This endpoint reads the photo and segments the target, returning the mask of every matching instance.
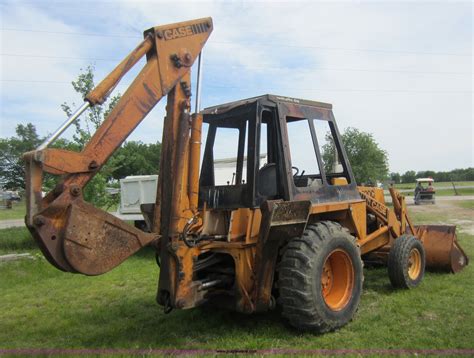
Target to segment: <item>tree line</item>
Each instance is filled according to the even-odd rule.
[[[439,172],[427,170],[428,171],[420,171],[416,172],[412,170],[406,171],[403,175],[396,172],[390,173],[390,180],[396,183],[414,183],[417,178],[426,178],[430,177],[435,180],[435,182],[463,181],[474,181],[474,168],[470,167],[463,169],[456,169],[449,171],[439,171]]]

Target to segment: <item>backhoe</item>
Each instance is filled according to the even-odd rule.
[[[273,95],[265,95],[208,108],[191,114],[191,66],[198,60],[197,104],[200,96],[201,52],[213,29],[212,18],[204,18],[149,29],[144,32],[144,40],[94,89],[86,96],[84,104],[36,150],[25,154],[27,181],[27,206],[26,225],[51,264],[62,271],[87,275],[105,274],[146,245],[154,246],[160,267],[157,300],[166,310],[191,308],[206,303],[248,313],[267,311],[280,306],[283,317],[297,329],[322,332],[337,329],[350,321],[358,307],[363,286],[363,261],[379,261],[388,265],[388,277],[395,288],[414,288],[422,281],[425,265],[457,272],[467,265],[468,259],[456,241],[455,228],[451,226],[415,226],[409,218],[404,198],[395,189],[390,189],[393,207],[386,206],[382,189],[357,186],[330,104]],[[83,188],[163,96],[167,96],[167,112],[164,122],[161,159],[156,201],[141,208],[150,230],[143,231],[84,201],[82,195]],[[87,108],[103,103],[122,77],[145,55],[147,63],[81,153],[47,147]],[[216,180],[214,163],[223,144],[227,146],[234,144],[235,159],[231,176],[223,183]],[[42,172],[61,176],[59,184],[42,198]],[[333,163],[324,162],[321,146],[329,145],[333,148]],[[201,158],[203,122],[208,130]]]

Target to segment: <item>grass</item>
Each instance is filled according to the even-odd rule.
[[[414,189],[416,185],[415,181],[412,183],[404,183],[394,184],[395,188],[400,189]],[[451,187],[452,189],[452,182],[435,182],[433,185],[435,189],[441,187]],[[454,182],[456,188],[464,186],[474,186],[474,181],[465,181],[461,182]],[[428,184],[423,184],[426,185]]]
[[[442,189],[440,190],[436,190],[435,195],[436,196],[456,196],[456,192],[452,189]],[[457,188],[458,195],[463,196],[465,196],[474,195],[474,188]],[[412,192],[404,192],[403,195],[408,196],[412,196],[415,194]]]
[[[37,250],[38,248],[35,242],[28,231],[25,227],[18,227],[5,229],[0,230],[0,254],[14,253],[29,252],[33,250]]]
[[[23,201],[18,202],[13,200],[12,205],[12,209],[0,209],[0,220],[19,219],[23,219],[26,213],[26,209],[25,202]]]
[[[55,269],[43,259],[21,261],[0,265],[0,301],[2,305],[0,316],[0,348],[118,348],[241,349],[291,348],[295,349],[380,348],[407,348],[420,349],[473,348],[474,326],[474,272],[472,265],[456,275],[429,272],[420,286],[412,291],[391,289],[385,268],[365,270],[364,290],[359,311],[351,323],[338,331],[322,335],[299,333],[283,324],[278,312],[253,315],[245,315],[220,309],[202,308],[173,312],[166,316],[155,301],[158,272],[151,250],[144,250],[109,273],[96,277],[66,274]],[[26,229],[16,229],[0,230],[0,249],[4,252],[8,250],[38,252],[29,242]],[[459,234],[459,240],[470,257],[474,256],[474,236]],[[426,221],[425,213],[414,213],[414,222]],[[430,218],[434,222],[441,221],[447,217],[439,215]]]
[[[473,209],[474,211],[474,200],[464,200],[466,201],[461,201],[456,203],[459,207],[467,209]]]
[[[456,192],[452,189],[444,189],[440,190],[437,190],[436,192],[436,196],[455,196],[456,194]],[[469,195],[474,195],[474,188],[457,188],[457,190],[458,194],[462,196]]]
[[[12,209],[4,209],[0,210],[0,220],[18,219],[22,219],[25,217],[26,213],[26,205],[24,201],[16,202],[16,201],[12,203],[13,205]],[[116,212],[119,204],[115,204],[110,207],[104,208],[103,209],[103,210],[107,210],[109,212]]]

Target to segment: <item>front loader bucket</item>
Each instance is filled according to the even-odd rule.
[[[434,269],[448,271],[454,273],[461,271],[469,263],[469,259],[459,244],[456,237],[456,226],[452,225],[417,225],[415,229],[417,236],[423,243],[426,253],[426,267]]]

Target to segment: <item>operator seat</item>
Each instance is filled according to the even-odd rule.
[[[258,193],[268,199],[272,199],[278,195],[277,180],[277,167],[275,163],[269,163],[260,168],[257,174],[257,189]]]

